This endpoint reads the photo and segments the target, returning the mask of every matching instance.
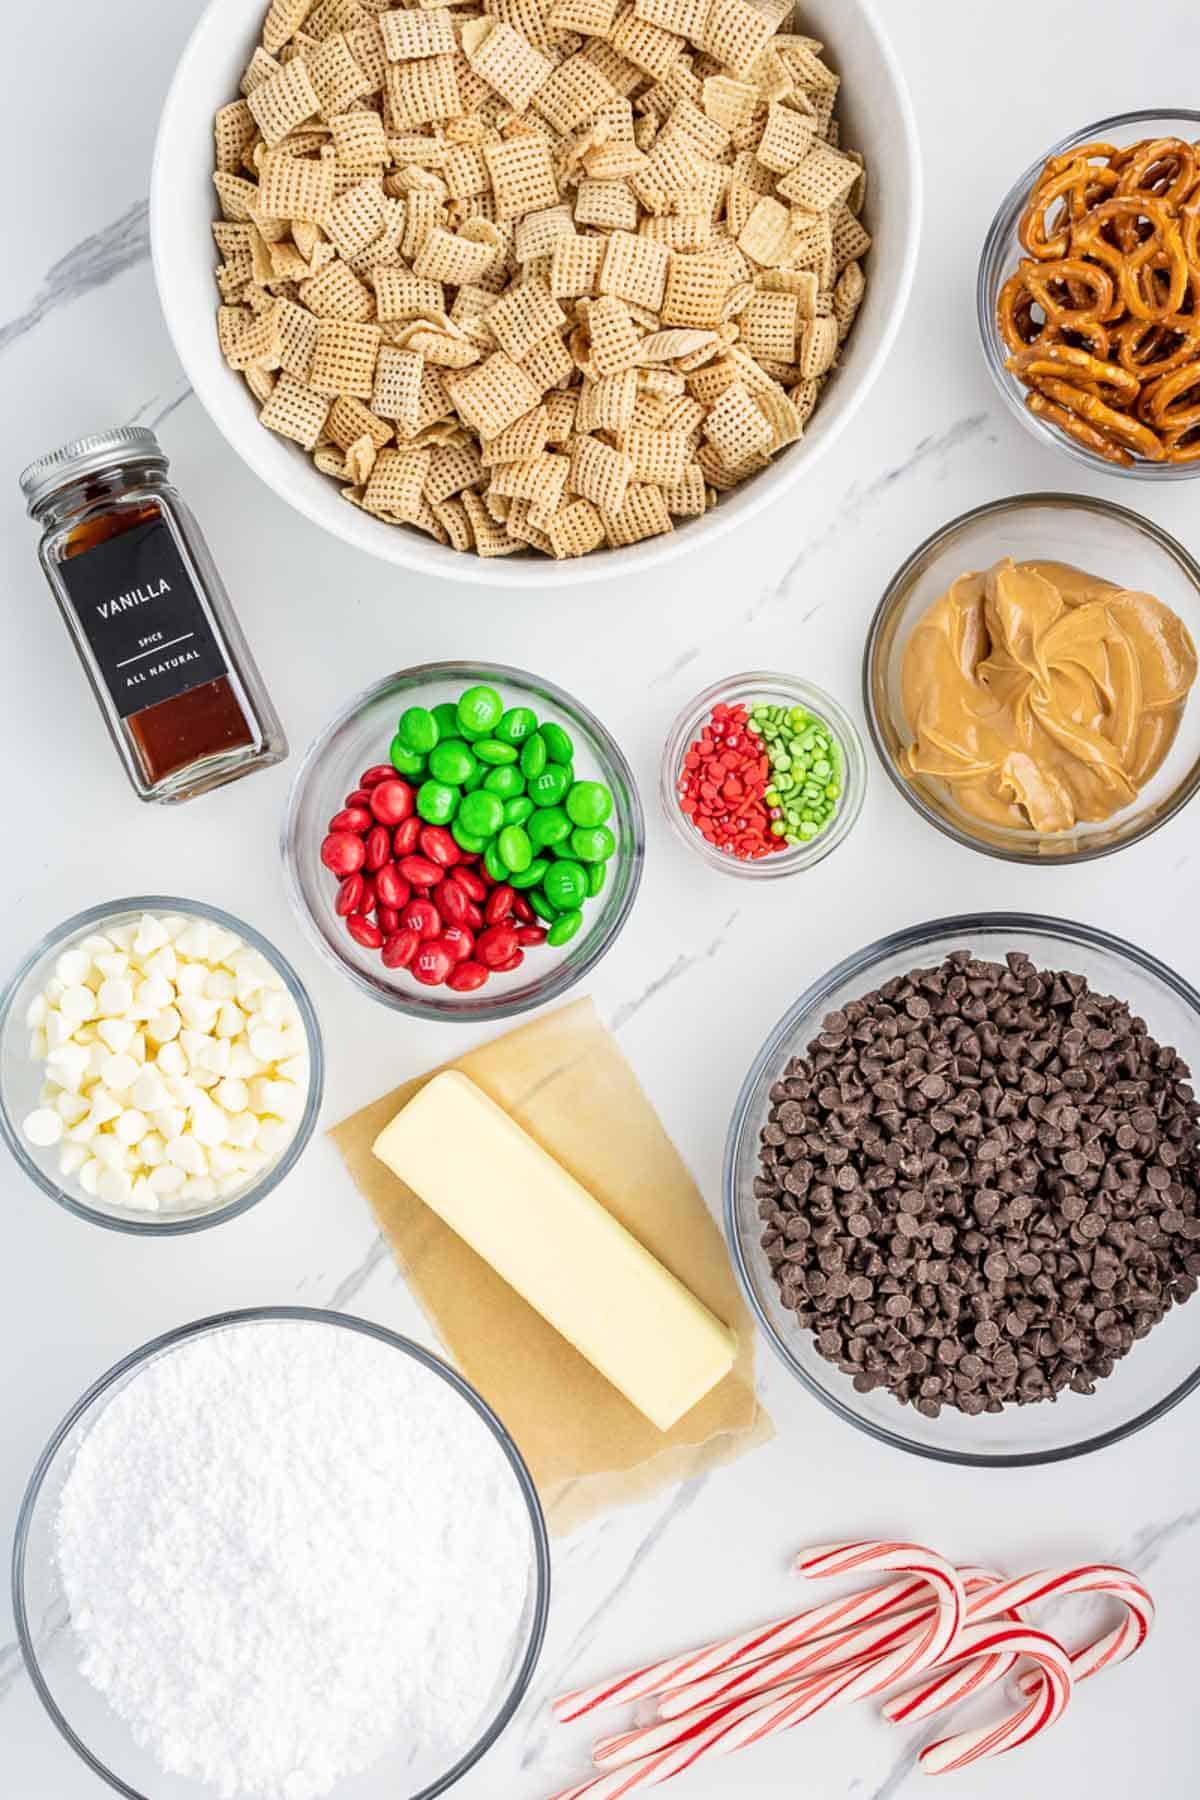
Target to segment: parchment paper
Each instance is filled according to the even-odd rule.
[[[406,1083],[338,1125],[330,1134],[390,1243],[398,1264],[451,1360],[491,1405],[517,1442],[538,1488],[552,1532],[563,1535],[602,1511],[645,1499],[665,1488],[737,1458],[773,1436],[772,1424],[755,1399],[753,1322],[740,1297],[719,1230],[624,1056],[587,999],[546,1014],[450,1063],[474,1080],[739,1336],[735,1369],[668,1433],[662,1434],[371,1153],[378,1133],[437,1070]]]

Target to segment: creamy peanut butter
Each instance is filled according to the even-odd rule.
[[[985,572],[963,574],[922,616],[905,647],[901,676],[902,703],[914,741],[900,758],[905,774],[943,780],[964,812],[991,826],[1060,833],[1082,822],[1101,822],[1131,803],[1168,754],[1197,671],[1196,651],[1187,628],[1171,610],[1149,594],[1131,591],[1063,563],[1002,560]]]

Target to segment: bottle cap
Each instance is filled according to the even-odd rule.
[[[151,461],[166,469],[169,462],[154,432],[145,426],[121,426],[105,432],[77,439],[31,463],[18,478],[30,514],[51,495],[80,478],[130,465]]]

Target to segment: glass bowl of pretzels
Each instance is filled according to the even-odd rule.
[[[355,547],[411,570],[500,587],[555,587],[644,570],[747,520],[798,478],[858,410],[889,352],[910,291],[921,220],[920,153],[902,72],[867,0],[744,0],[651,0],[645,15],[626,0],[565,0],[521,14],[521,29],[472,0],[448,10],[337,0],[211,0],[182,58],[160,122],[150,209],[155,272],[167,325],[197,395],[237,456],[302,515]]]
[[[1159,109],[1107,118],[1064,139],[1021,176],[999,209],[984,245],[977,284],[979,328],[988,365],[1006,401],[1036,434],[1086,464],[1143,479],[1174,480],[1200,475],[1200,110]]]

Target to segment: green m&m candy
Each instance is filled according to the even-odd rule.
[[[459,794],[456,788],[430,778],[421,784],[416,797],[416,810],[419,816],[429,824],[445,825],[453,818],[459,804]]]
[[[568,791],[570,783],[566,768],[554,763],[548,763],[539,775],[527,780],[527,792],[537,807],[558,807]]]
[[[535,887],[529,892],[528,899],[535,913],[547,923],[551,923],[558,918],[558,911],[549,900],[542,887]]]
[[[458,733],[457,709],[454,703],[442,702],[432,708],[432,715],[437,728],[438,741],[456,737]]]
[[[571,739],[565,730],[555,722],[549,721],[539,727],[545,743],[548,756],[551,762],[563,766],[571,764],[574,754],[574,747]]]
[[[599,782],[587,780],[576,781],[566,796],[565,809],[572,823],[579,827],[592,827],[604,825],[612,810],[612,796],[607,787]]]
[[[423,707],[415,706],[407,709],[400,717],[397,734],[407,750],[420,755],[428,755],[438,742],[438,728],[433,713]]]
[[[590,827],[576,827],[569,840],[569,846],[574,856],[581,862],[587,864],[602,863],[612,856],[616,847],[613,834],[605,825]]]
[[[475,836],[488,839],[494,836],[503,826],[503,803],[499,797],[483,788],[464,794],[460,804],[458,816],[465,830]]]
[[[518,874],[526,872],[533,862],[533,849],[526,831],[519,825],[505,825],[501,830],[496,841],[499,856],[507,871]]]
[[[469,855],[475,855],[482,854],[486,847],[486,840],[467,832],[463,829],[459,818],[455,818],[450,826],[451,834],[455,841],[464,852]]]
[[[438,743],[430,754],[429,763],[430,774],[438,781],[454,786],[462,786],[476,769],[476,758],[462,739],[455,737]]]
[[[540,883],[551,865],[545,858],[535,858],[523,872],[509,874],[509,884],[516,889],[536,888]]]
[[[527,781],[536,778],[544,769],[548,760],[548,755],[545,740],[540,731],[535,731],[523,743],[520,753],[520,768]]]
[[[462,731],[480,737],[492,731],[503,715],[503,704],[496,690],[486,685],[478,685],[468,689],[460,696],[457,706],[458,725]]]
[[[475,754],[479,759],[492,766],[511,765],[517,762],[518,753],[515,747],[492,738],[477,740],[474,746]]]
[[[493,839],[485,848],[482,859],[483,866],[495,883],[503,883],[509,880],[510,873],[500,853],[498,846],[498,839]]]
[[[577,934],[582,924],[582,912],[576,908],[560,914],[549,927],[546,940],[550,946],[557,947],[566,943]]]
[[[534,811],[533,803],[522,793],[504,803],[504,824],[515,824],[524,825],[530,818]]]
[[[587,896],[588,884],[585,870],[576,862],[563,860],[553,863],[546,873],[542,885],[548,899],[558,912],[570,911],[579,907]]]
[[[567,839],[572,829],[570,819],[562,808],[555,806],[539,807],[529,820],[528,831],[534,845],[540,848],[550,847]]]
[[[523,706],[517,706],[506,711],[494,728],[495,735],[501,742],[519,747],[537,728],[536,716],[531,709]]]
[[[524,780],[519,771],[512,763],[490,768],[486,774],[482,786],[488,791],[495,793],[504,801],[524,794]]]
[[[389,759],[398,773],[406,777],[422,774],[426,766],[426,757],[409,749],[397,731],[391,742],[389,753]]]

